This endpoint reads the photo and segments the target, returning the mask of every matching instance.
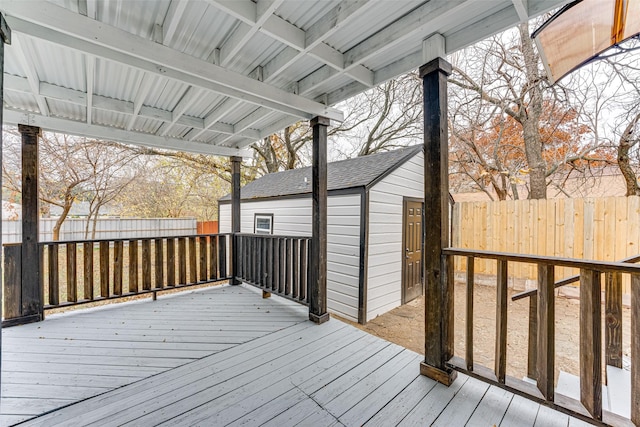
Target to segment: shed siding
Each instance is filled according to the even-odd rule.
[[[380,314],[401,305],[402,267],[402,245],[403,197],[423,198],[424,190],[423,169],[424,155],[419,153],[371,188],[369,192],[369,235],[367,283],[367,320],[371,320]]]
[[[358,322],[359,255],[360,235],[360,194],[329,196],[328,201],[327,281],[328,309],[333,312],[350,320]],[[241,233],[254,233],[254,217],[255,213],[273,214],[273,234],[311,236],[311,197],[259,201],[243,201],[241,207]],[[231,204],[220,204],[220,233],[230,232]]]

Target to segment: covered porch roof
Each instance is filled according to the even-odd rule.
[[[171,149],[219,155],[238,155],[250,144],[297,121],[322,116],[339,122],[343,115],[333,105],[423,64],[430,48],[422,41],[437,33],[445,37],[447,54],[567,2],[563,0],[405,0],[399,1],[337,0],[315,1],[274,0],[131,1],[61,0],[42,1],[0,0],[0,7],[12,31],[12,44],[6,48],[5,68],[4,121],[9,124],[25,124],[65,133]]]

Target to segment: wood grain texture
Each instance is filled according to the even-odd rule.
[[[547,400],[554,401],[555,349],[555,303],[554,284],[555,270],[552,265],[538,265],[537,327],[536,365],[537,365],[536,376],[538,389]]]
[[[597,420],[602,420],[602,368],[601,351],[602,347],[601,332],[601,310],[600,273],[592,270],[581,270],[580,275],[580,380],[580,400],[589,413]]]
[[[82,244],[83,248],[83,267],[84,299],[88,300],[92,300],[94,297],[94,246],[93,242],[86,242]]]
[[[497,260],[497,283],[496,288],[497,292],[496,301],[496,334],[495,357],[495,373],[499,382],[504,383],[506,375],[507,338],[507,311],[508,293],[507,289],[508,281],[507,260]]]
[[[631,317],[631,407],[631,420],[636,426],[640,424],[640,275],[632,275],[631,280],[631,312],[633,313]]]
[[[605,364],[622,369],[622,298],[623,294],[622,289],[622,273],[605,273]]]

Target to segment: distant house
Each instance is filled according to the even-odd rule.
[[[328,164],[328,310],[342,317],[363,323],[422,294],[422,249],[423,165],[424,159],[422,145]],[[311,167],[267,175],[241,188],[241,233],[268,233],[278,235],[311,235]],[[219,200],[219,218],[220,232],[231,232],[231,199],[228,195]]]

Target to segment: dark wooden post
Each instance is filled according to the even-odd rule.
[[[322,117],[316,117],[310,122],[313,132],[312,189],[312,234],[310,264],[310,280],[308,284],[309,318],[314,322],[320,324],[329,320],[329,315],[327,311],[327,128],[330,123],[329,119]]]
[[[435,58],[421,67],[419,72],[423,82],[424,132],[425,159],[424,164],[424,181],[425,219],[424,223],[425,259],[424,265],[425,289],[425,359],[421,366],[421,373],[446,385],[450,385],[456,379],[456,372],[447,366],[447,362],[453,355],[453,284],[447,274],[445,258],[442,254],[442,249],[449,246],[448,169],[447,91],[447,77],[451,74],[452,66],[444,58],[444,37],[436,35],[425,42],[425,57]]]
[[[230,284],[235,285],[241,284],[237,278],[239,261],[235,234],[241,232],[241,199],[240,176],[240,170],[242,159],[243,158],[234,156],[230,158],[231,164],[232,186],[232,206],[231,225],[233,236],[232,234],[230,242],[231,256],[231,275]]]
[[[39,265],[39,252],[38,248],[39,228],[38,161],[38,140],[41,134],[41,128],[32,126],[20,125],[18,127],[22,137],[22,262],[24,267],[21,274],[22,286],[22,317],[33,317],[33,321],[42,320],[43,312],[43,294],[39,278],[39,268],[34,268],[33,265]]]
[[[0,14],[0,105],[3,105],[3,96],[4,56],[4,44],[11,44],[11,32],[2,14]],[[0,167],[2,164],[2,133],[0,132]],[[3,124],[3,109],[0,107],[0,130],[2,129]],[[0,217],[0,250],[2,250],[2,227],[1,225],[2,221]],[[0,301],[2,301],[3,294],[2,291],[2,285],[0,282]],[[2,319],[2,304],[0,304],[0,319]],[[2,277],[2,263],[0,263],[0,277]],[[1,333],[0,335],[0,354],[2,348]],[[0,187],[0,200],[2,200],[2,195],[1,184]],[[0,360],[0,373],[2,366]]]

